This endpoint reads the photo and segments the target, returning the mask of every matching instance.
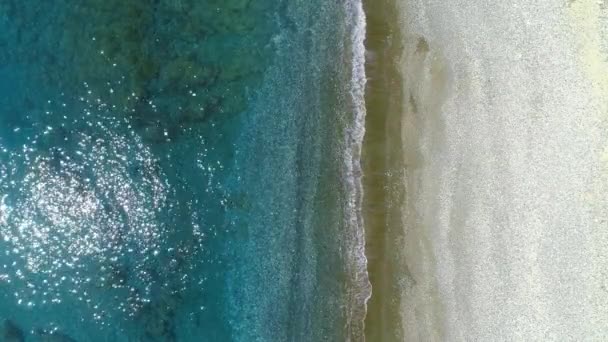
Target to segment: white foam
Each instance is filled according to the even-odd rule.
[[[353,119],[352,124],[346,131],[345,141],[346,145],[344,164],[345,164],[345,177],[347,184],[346,213],[347,227],[352,234],[348,235],[353,239],[347,247],[348,259],[352,263],[350,272],[356,286],[348,296],[352,302],[347,319],[346,330],[350,332],[349,340],[364,340],[364,323],[366,312],[366,305],[371,295],[371,289],[367,269],[367,259],[365,253],[365,234],[362,213],[362,188],[361,151],[365,130],[365,118],[366,114],[365,99],[366,76],[365,69],[365,50],[366,20],[361,0],[354,0],[346,2],[346,22],[351,24],[352,35],[350,44],[352,59],[352,74],[350,88],[350,95],[353,111]]]

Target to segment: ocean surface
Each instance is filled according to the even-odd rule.
[[[364,16],[359,1],[283,0],[146,0],[28,1],[8,0],[0,2],[0,318],[3,339],[13,341],[336,341],[362,339],[365,303],[370,293],[365,264],[361,202],[360,147],[364,130]]]

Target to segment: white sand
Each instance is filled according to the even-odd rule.
[[[404,286],[403,319],[408,341],[608,341],[608,61],[608,1],[574,0],[516,0],[506,1],[472,0],[402,0],[407,57],[402,61],[407,98],[413,98],[404,112],[403,142],[408,148],[408,204],[404,211],[406,219],[406,261],[415,282],[414,286]]]

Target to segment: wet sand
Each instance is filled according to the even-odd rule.
[[[404,170],[403,146],[401,142],[401,118],[403,105],[400,70],[398,61],[402,50],[402,42],[395,0],[372,0],[364,2],[367,19],[367,33],[366,44],[367,52],[366,71],[368,78],[366,93],[366,133],[364,141],[362,157],[364,194],[364,218],[366,230],[366,251],[368,258],[369,277],[372,284],[372,296],[369,301],[366,323],[366,341],[402,341],[400,310],[401,290],[399,284],[408,281],[407,270],[401,260],[404,235],[401,213],[404,199]]]

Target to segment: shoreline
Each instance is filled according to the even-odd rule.
[[[365,318],[367,314],[367,303],[371,295],[371,285],[367,268],[368,262],[365,250],[366,239],[362,205],[364,196],[361,159],[363,142],[365,135],[366,106],[365,97],[367,80],[366,67],[366,50],[365,41],[367,30],[367,20],[363,5],[363,0],[352,0],[347,3],[345,9],[347,28],[351,35],[349,45],[350,50],[344,53],[351,58],[351,70],[349,92],[352,111],[352,124],[346,127],[344,140],[345,148],[345,175],[346,205],[345,209],[346,227],[353,233],[345,240],[349,263],[345,266],[351,278],[354,293],[347,295],[349,304],[346,325],[348,339],[364,339],[365,331]]]

